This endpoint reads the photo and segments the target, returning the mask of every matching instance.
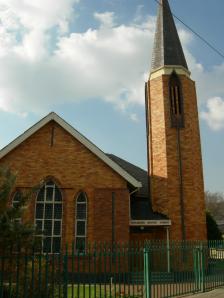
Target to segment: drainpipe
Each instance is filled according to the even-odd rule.
[[[170,265],[170,238],[169,231],[169,227],[165,227],[166,231],[166,235],[167,251],[167,271],[169,274],[171,270]]]
[[[113,247],[115,240],[115,192],[112,192],[112,247]]]
[[[180,204],[181,222],[182,236],[182,240],[185,241],[186,239],[186,235],[185,216],[185,211],[184,202],[183,183],[183,177],[182,158],[181,144],[180,135],[180,128],[178,125],[177,130],[177,145],[178,159],[178,163],[179,181],[179,186],[180,200]]]

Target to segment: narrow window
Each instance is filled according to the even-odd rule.
[[[174,127],[184,127],[183,105],[182,92],[181,83],[176,73],[174,71],[170,78],[169,86],[170,98],[170,106],[171,122],[171,126]]]
[[[60,253],[61,241],[62,219],[62,195],[60,190],[57,186],[53,181],[47,181],[40,190],[37,196],[36,204],[35,217],[35,223],[38,231],[40,231],[39,235],[42,240],[42,251],[45,253]]]
[[[22,195],[21,191],[16,191],[13,197],[12,204],[12,205],[15,209],[21,201],[22,197]],[[15,219],[15,223],[16,222],[20,223],[21,221],[21,217],[19,217]]]
[[[76,208],[75,227],[75,245],[76,251],[83,252],[84,252],[86,248],[87,220],[87,200],[86,196],[84,192],[81,192],[78,196],[76,200]]]

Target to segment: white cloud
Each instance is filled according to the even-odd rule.
[[[139,119],[137,114],[136,113],[132,113],[131,115],[130,113],[130,119],[134,122],[139,122]]]
[[[224,63],[217,66],[215,66],[210,70],[205,70],[204,71],[203,66],[198,65],[192,70],[193,74],[193,77],[197,83],[197,87],[200,101],[205,103],[209,98],[218,97],[224,97],[224,86],[223,82],[224,74]]]
[[[143,13],[144,5],[140,5],[142,4],[138,5],[136,11],[135,15],[134,20],[135,23],[142,22],[143,17]]]
[[[34,61],[36,62],[49,54],[48,53],[47,48],[48,50],[48,37],[43,31],[39,30],[32,30],[24,36],[22,43],[14,48],[15,52],[19,54],[20,57],[28,61]]]
[[[29,111],[43,112],[54,104],[78,101],[86,99],[101,99],[112,103],[121,109],[125,109],[130,104],[144,104],[144,87],[145,71],[148,67],[147,63],[150,53],[145,49],[149,49],[153,38],[153,30],[148,30],[151,26],[151,19],[142,26],[126,26],[122,25],[110,28],[101,27],[95,30],[90,29],[83,33],[72,33],[68,36],[58,38],[57,48],[51,55],[47,50],[47,43],[46,36],[34,31],[30,32],[21,42],[21,44],[13,47],[13,52],[9,52],[0,59],[0,89],[5,91],[0,93],[0,101],[7,98],[8,107],[11,111],[21,113]]]
[[[224,99],[223,99],[219,97],[213,97],[215,98],[210,98],[207,102],[207,111],[205,111],[201,112],[201,118],[205,120],[211,129],[217,131],[223,129],[224,129]]]
[[[58,34],[64,34],[68,29],[68,24],[74,15],[73,7],[75,3],[79,2],[79,0],[31,0],[33,1],[25,0],[0,0],[0,55],[14,51],[15,51],[27,58],[33,60],[37,59],[38,60],[44,55],[48,49],[49,45],[50,30],[54,28],[58,31]]]
[[[0,26],[0,57],[9,54],[11,50],[11,46],[12,47],[15,45],[16,41],[14,36],[8,32],[7,31],[3,26]]]
[[[114,13],[112,12],[99,13],[95,12],[94,15],[95,19],[99,21],[101,25],[101,27],[111,28],[112,27],[115,25],[114,20]]]
[[[79,2],[79,0],[31,0],[0,0],[0,15],[5,17],[3,22],[4,26],[18,28],[19,25],[27,29],[31,30],[39,28],[43,30],[46,30],[55,26],[60,25],[61,21],[68,21],[71,17],[73,12],[72,8],[75,3]]]
[[[63,34],[66,30],[74,12],[74,5],[79,0],[0,0],[0,109],[20,114],[29,112],[44,113],[54,105],[91,99],[100,99],[111,103],[119,109],[124,111],[131,106],[144,104],[144,82],[148,77],[150,66],[150,59],[155,27],[155,17],[150,17],[146,20],[140,20],[128,25],[116,25],[114,20],[116,17],[113,12],[95,13],[94,17],[100,22],[99,29],[90,29],[82,33],[71,33]],[[191,34],[181,28],[180,35],[193,77],[197,82],[199,98],[201,102],[205,102],[209,98],[217,96],[224,97],[224,85],[222,81],[224,74],[224,65],[216,66],[210,71],[205,71],[203,65],[199,64],[187,48],[193,39]],[[57,42],[52,51],[51,37],[50,33],[52,28],[58,28],[56,38]],[[135,112],[128,116],[136,122]]]

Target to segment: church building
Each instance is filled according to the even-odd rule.
[[[198,240],[206,240],[206,231],[204,189],[199,124],[195,82],[191,79],[190,74],[170,8],[167,0],[161,0],[159,5],[151,69],[148,81],[145,86],[146,122],[148,162],[148,170],[146,171],[125,160],[111,154],[106,154],[56,114],[52,112],[29,129],[0,151],[0,166],[8,166],[17,176],[17,185],[12,194],[10,203],[14,204],[18,201],[20,192],[32,188],[37,185],[42,185],[29,204],[22,220],[28,220],[36,225],[42,233],[43,252],[57,252],[67,244],[75,243],[75,247],[84,250],[88,242],[118,242],[141,241],[149,239]]]

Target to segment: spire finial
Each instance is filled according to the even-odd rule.
[[[176,27],[171,10],[169,5],[168,0],[160,0],[160,4],[158,10],[157,22],[156,29],[152,59],[151,70],[152,72],[164,66],[181,66],[188,70],[188,68]]]

